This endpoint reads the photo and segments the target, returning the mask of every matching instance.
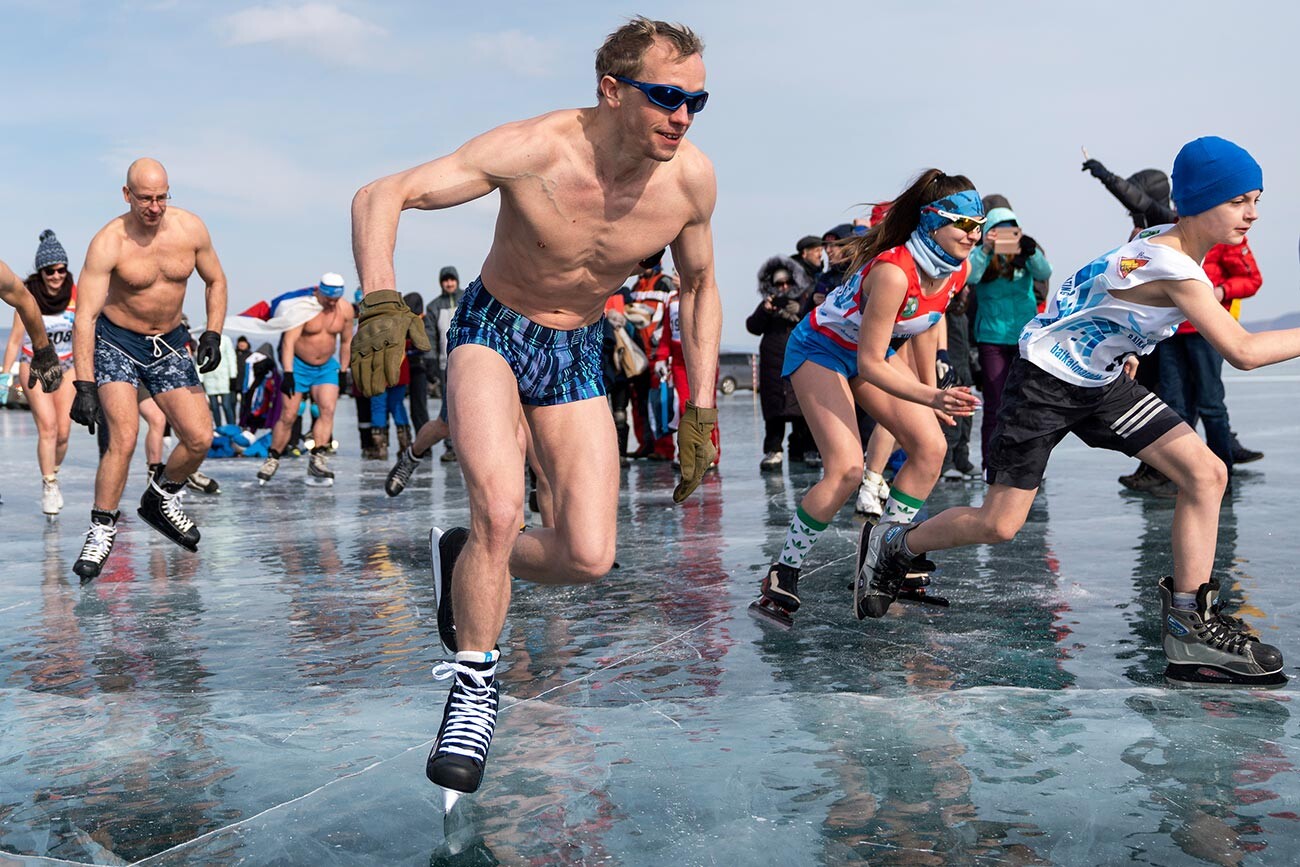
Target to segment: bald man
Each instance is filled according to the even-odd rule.
[[[207,400],[186,347],[192,338],[181,322],[187,280],[196,270],[205,284],[208,329],[198,341],[198,371],[206,373],[219,364],[220,329],[226,315],[227,283],[206,226],[195,214],[169,206],[169,181],[164,167],[154,159],[141,158],[130,165],[122,195],[129,209],[101,229],[90,243],[78,290],[78,313],[74,328],[76,393],[70,416],[93,431],[102,411],[110,442],[98,465],[90,529],[73,571],[85,581],[98,576],[113,546],[120,502],[138,435],[139,400],[151,395],[175,431],[178,443],[164,466],[153,473],[138,510],[140,517],[172,541],[194,552],[201,534],[181,507],[178,496],[190,475],[198,469],[211,443],[214,428]]]

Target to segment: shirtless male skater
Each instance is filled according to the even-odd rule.
[[[198,371],[209,372],[220,363],[220,331],[226,314],[227,283],[204,222],[188,211],[168,207],[169,185],[165,168],[156,160],[141,157],[130,165],[122,192],[129,210],[111,221],[91,240],[81,276],[74,336],[76,395],[70,413],[73,420],[93,430],[102,408],[110,442],[98,465],[90,529],[73,571],[85,581],[98,576],[113,546],[120,502],[137,439],[141,390],[151,394],[177,436],[177,444],[164,466],[153,475],[138,508],[139,516],[169,539],[194,552],[201,535],[182,508],[178,495],[205,458],[213,437],[212,413],[185,345],[191,337],[181,322],[187,280],[196,270],[205,283],[208,330],[198,339]]]
[[[333,423],[338,401],[341,374],[347,372],[350,359],[354,313],[351,303],[343,299],[344,281],[339,274],[327,273],[321,278],[314,295],[324,309],[309,321],[285,332],[281,342],[281,356],[284,372],[280,391],[286,396],[274,430],[268,456],[256,475],[261,485],[267,484],[279,468],[281,454],[288,443],[302,396],[308,393],[320,412],[312,427],[313,446],[307,469],[306,485],[315,486],[332,486],[335,474],[327,467],[326,459],[333,437]]]
[[[610,35],[596,56],[598,104],[499,126],[444,157],[364,186],[353,201],[353,245],[364,294],[353,351],[353,377],[368,394],[395,380],[405,339],[424,330],[397,295],[392,258],[400,211],[444,209],[499,191],[500,208],[494,241],[479,278],[469,286],[449,331],[448,396],[452,436],[469,492],[471,527],[440,534],[435,565],[440,637],[456,659],[435,669],[437,679],[454,677],[440,731],[426,768],[429,779],[446,790],[446,807],[480,785],[497,713],[496,645],[508,608],[511,575],[549,585],[598,581],[613,565],[620,460],[601,373],[602,316],[606,298],[651,254],[669,245],[682,282],[680,316],[688,378],[697,403],[688,406],[678,431],[682,478],[673,495],[679,503],[695,489],[713,458],[714,388],[721,323],[710,223],[717,190],[711,162],[683,137],[707,99],[701,40],[688,28],[638,17]],[[538,460],[554,491],[555,527],[521,533],[524,457],[516,438],[521,410],[533,433]]]

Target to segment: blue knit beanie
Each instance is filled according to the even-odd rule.
[[[1215,136],[1205,136],[1183,145],[1174,162],[1172,177],[1172,196],[1179,215],[1189,216],[1201,213],[1245,193],[1263,188],[1262,169],[1247,151],[1234,143]]]
[[[40,243],[35,258],[35,268],[40,270],[49,266],[59,264],[67,265],[68,258],[64,248],[58,240],[53,230],[46,229],[39,236]]]

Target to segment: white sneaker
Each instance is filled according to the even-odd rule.
[[[56,476],[43,477],[43,487],[41,501],[43,514],[54,516],[59,513],[63,505],[63,501],[58,480]]]

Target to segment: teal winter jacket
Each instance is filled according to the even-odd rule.
[[[977,307],[974,327],[975,341],[981,343],[1016,345],[1024,325],[1037,314],[1037,304],[1033,285],[1036,280],[1049,280],[1051,275],[1051,268],[1041,248],[1035,250],[1022,268],[1016,268],[1011,279],[1002,278],[981,282],[991,258],[983,246],[977,246],[969,256],[970,268],[967,284],[974,291]]]

